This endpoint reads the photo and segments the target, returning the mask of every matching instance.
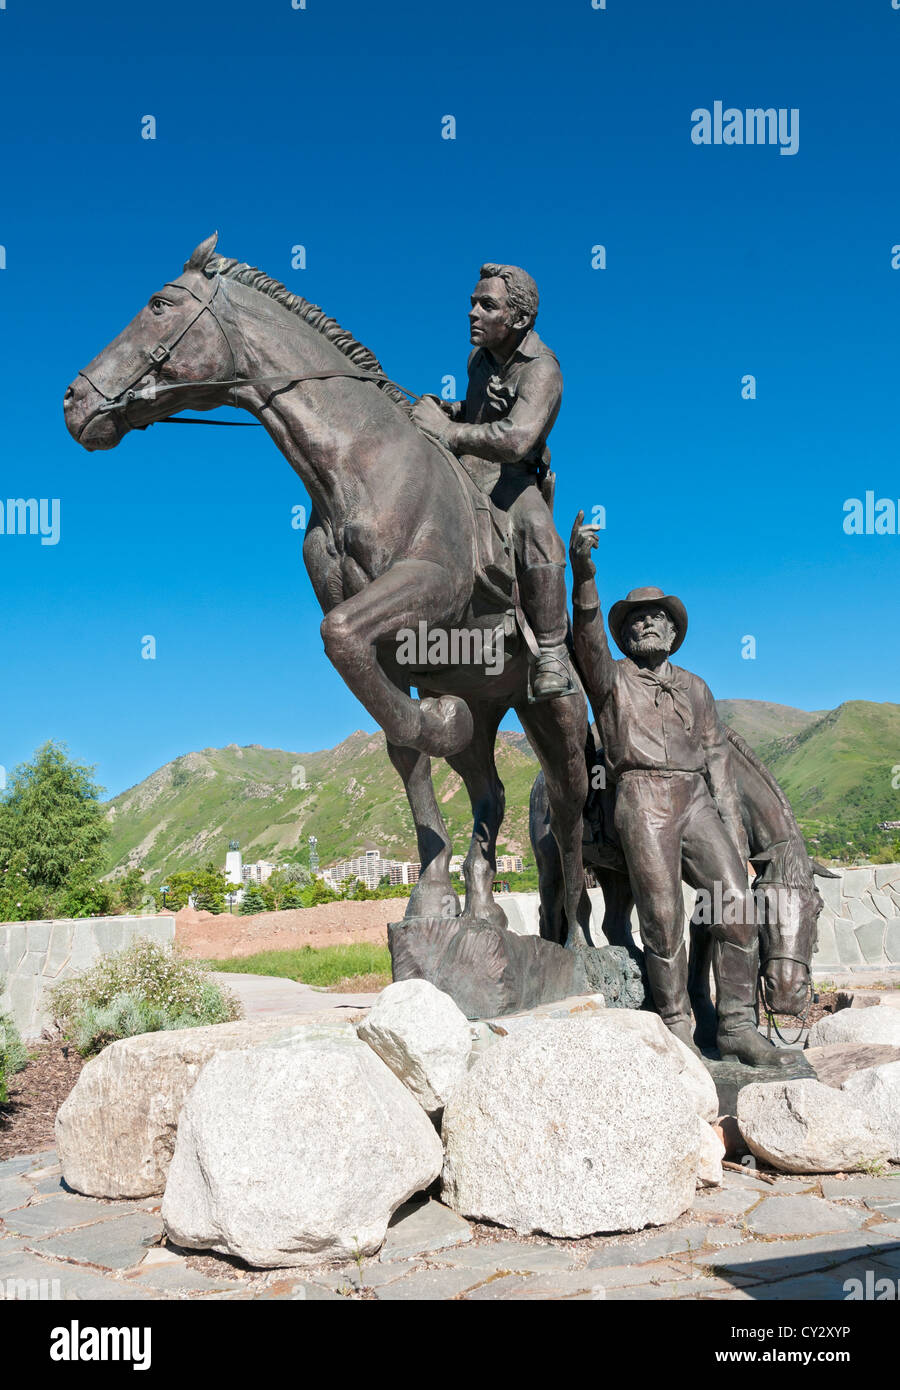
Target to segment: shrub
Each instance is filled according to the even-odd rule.
[[[240,1018],[243,1013],[235,996],[212,981],[201,967],[152,942],[140,939],[122,951],[102,955],[89,970],[56,986],[49,994],[49,1005],[62,1033],[84,1057],[95,1054],[112,1041],[142,1033],[216,1024]]]
[[[7,1083],[11,1075],[24,1069],[28,1060],[28,1056],[15,1023],[10,1015],[0,1012],[0,1104],[5,1103],[8,1098]],[[4,982],[0,979],[0,995],[3,991]]]

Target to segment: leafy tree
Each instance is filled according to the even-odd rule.
[[[99,879],[84,865],[79,865],[69,876],[58,897],[57,915],[66,918],[81,918],[108,915],[115,911],[116,903],[115,891],[112,885]]]
[[[23,851],[18,850],[9,854],[0,872],[0,922],[12,922],[34,920],[54,913],[46,892],[32,886],[25,871],[27,856]]]
[[[116,885],[123,905],[127,911],[134,911],[141,906],[146,889],[142,874],[139,868],[132,866]]]
[[[0,819],[0,867],[6,867],[17,852],[26,854],[25,869],[30,885],[52,894],[63,888],[71,874],[77,870],[79,875],[95,873],[102,867],[106,842],[110,831],[100,799],[103,789],[93,781],[94,768],[72,761],[65,744],[50,741],[38,748],[32,761],[18,766],[11,776]]]

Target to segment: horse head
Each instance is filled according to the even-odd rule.
[[[141,428],[186,407],[209,410],[227,401],[227,388],[221,385],[234,375],[234,363],[228,339],[216,313],[216,299],[223,292],[221,279],[208,268],[216,247],[217,233],[198,245],[178,278],[163,285],[119,335],[79,373],[64,395],[65,422],[74,439],[89,450],[113,449],[130,429]]]
[[[759,923],[764,1005],[772,1012],[799,1015],[804,1013],[812,991],[812,958],[818,939],[817,920],[825,904],[815,884],[815,877],[839,877],[809,856],[801,839],[792,837],[753,857],[751,861],[756,873],[752,888]]]

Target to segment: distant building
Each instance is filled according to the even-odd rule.
[[[900,829],[900,821],[887,821],[879,824],[879,829],[884,830],[895,830]]]
[[[524,871],[523,860],[521,856],[511,855],[499,855],[496,862],[497,873],[516,874],[520,874]]]
[[[242,862],[242,856],[238,840],[231,840],[227,851],[225,865],[225,875],[226,883],[240,885],[244,882],[244,874]],[[236,902],[242,895],[242,891],[231,895]]]
[[[391,885],[415,884],[421,867],[418,863],[391,860],[383,858],[380,850],[368,850],[361,855],[341,861],[324,869],[321,876],[328,886],[336,890],[349,880],[362,880],[366,887],[375,890],[385,877]]]
[[[258,861],[252,864],[244,865],[242,871],[244,883],[258,886],[267,881],[275,871],[277,866],[267,861]]]

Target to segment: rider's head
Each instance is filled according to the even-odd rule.
[[[518,267],[496,263],[485,263],[480,269],[480,279],[472,295],[469,317],[472,343],[504,356],[512,351],[534,324],[537,314],[539,299],[537,287],[531,276]]]

